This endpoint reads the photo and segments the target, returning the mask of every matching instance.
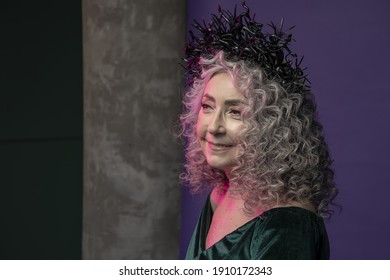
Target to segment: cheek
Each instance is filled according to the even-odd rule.
[[[198,139],[202,137],[202,125],[200,121],[199,122],[199,118],[198,121],[196,125],[196,135]]]
[[[204,129],[203,118],[202,120],[201,114],[198,114],[198,117],[196,125],[196,133],[198,137],[198,138],[202,136]]]
[[[196,127],[196,133],[198,139],[200,135],[200,124],[201,123],[197,122]]]
[[[242,133],[244,129],[244,125],[242,124],[238,124],[240,125],[237,125],[231,128],[230,133],[231,137],[236,140],[241,133]]]

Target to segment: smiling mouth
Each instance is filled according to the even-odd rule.
[[[206,146],[207,144],[208,148],[214,151],[220,151],[228,149],[233,147],[233,145],[229,145],[213,143],[206,140],[205,140],[206,142]]]

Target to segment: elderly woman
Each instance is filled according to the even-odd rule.
[[[186,159],[185,168],[181,180],[195,192],[207,189],[211,190],[196,227],[187,252],[187,259],[329,259],[329,243],[323,219],[332,213],[328,207],[337,193],[333,180],[331,161],[323,135],[323,129],[316,119],[316,106],[306,78],[289,46],[292,36],[271,24],[271,32],[263,32],[263,25],[254,21],[243,1],[246,11],[239,15],[220,10],[209,25],[193,25],[201,32],[198,37],[191,33],[192,40],[186,47],[186,63],[188,82],[188,89],[184,98],[184,111],[181,116],[182,134],[186,144]]]

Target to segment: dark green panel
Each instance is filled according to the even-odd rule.
[[[52,137],[82,137],[82,81],[82,31],[81,0],[59,1],[26,1],[5,1],[0,9],[0,62],[0,140],[7,139],[41,138]]]
[[[0,219],[1,223],[0,240],[0,259],[81,259],[82,217],[82,139],[73,141],[55,141],[0,144],[0,180],[1,184],[0,193]]]
[[[82,129],[83,125],[82,54],[82,29],[81,0],[57,1],[5,1],[0,8],[0,174],[0,259],[81,259],[82,205]]]

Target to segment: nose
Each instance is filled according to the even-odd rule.
[[[225,122],[222,112],[215,112],[214,116],[211,119],[209,124],[208,125],[208,131],[209,133],[214,135],[219,134],[224,134],[226,133],[226,129]]]

